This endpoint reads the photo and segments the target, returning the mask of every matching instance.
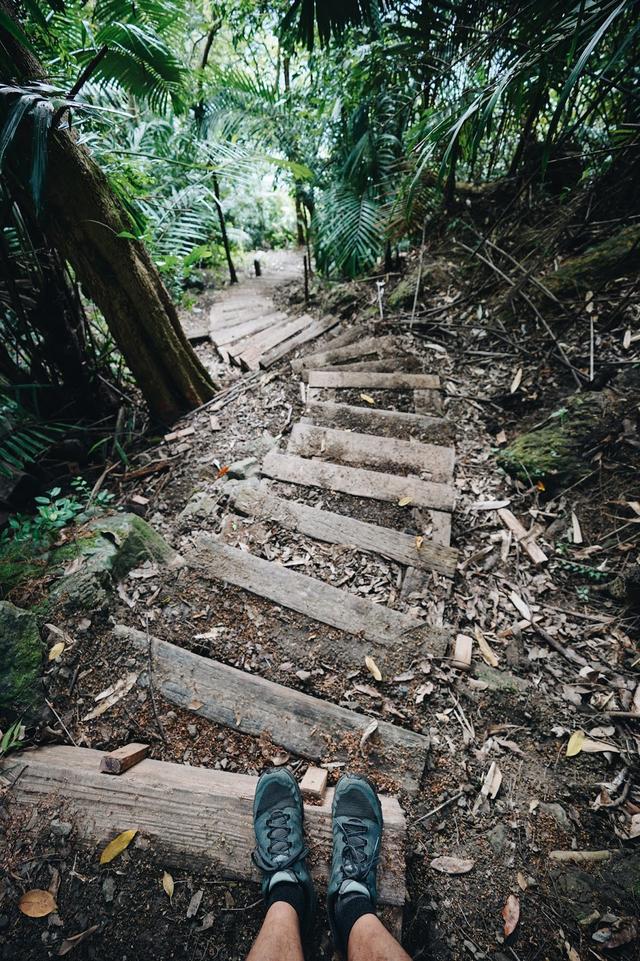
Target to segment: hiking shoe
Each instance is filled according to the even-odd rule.
[[[308,849],[305,844],[303,825],[304,814],[302,798],[297,782],[291,772],[285,768],[272,768],[262,774],[257,783],[254,800],[253,811],[256,846],[251,858],[263,874],[262,892],[268,904],[279,898],[274,890],[277,884],[300,886],[301,896],[281,898],[295,905],[301,921],[301,928],[307,931],[313,920],[316,901],[314,888],[306,863]]]
[[[381,844],[383,825],[381,805],[374,787],[365,777],[346,773],[339,780],[335,790],[332,813],[333,817],[333,854],[327,894],[327,907],[334,943],[346,955],[348,936],[355,917],[367,913],[375,913],[377,896],[376,873]]]

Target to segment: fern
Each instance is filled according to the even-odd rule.
[[[347,184],[339,184],[326,190],[314,216],[312,227],[315,243],[316,258],[319,269],[329,275],[335,274],[353,277],[371,268],[380,256],[384,240],[382,210],[379,203],[367,196],[358,196]]]

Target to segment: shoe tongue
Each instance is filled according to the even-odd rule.
[[[298,883],[297,878],[293,872],[289,870],[282,870],[280,871],[276,871],[272,876],[270,880],[268,889],[270,892],[276,884],[284,882],[287,883]]]
[[[341,896],[352,893],[357,893],[370,898],[370,892],[364,884],[355,880],[347,880],[343,881],[338,892]]]

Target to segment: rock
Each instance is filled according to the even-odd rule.
[[[71,823],[55,819],[51,821],[50,829],[50,833],[56,837],[65,838],[71,834],[73,827]]]
[[[568,833],[572,833],[573,826],[567,813],[563,807],[557,803],[553,803],[541,802],[538,806],[538,810],[551,816],[555,821],[558,826]]]
[[[107,539],[112,539],[116,546],[117,550],[112,569],[113,578],[121,580],[129,571],[142,565],[145,561],[149,560],[168,567],[176,568],[184,566],[184,561],[176,551],[146,521],[134,514],[123,513],[97,519],[91,523],[90,528],[98,532]]]
[[[108,875],[103,882],[102,889],[103,896],[106,902],[110,903],[114,900],[115,890],[115,881],[112,875]]]
[[[393,312],[412,309],[418,280],[420,281],[420,288],[418,296],[418,304],[423,297],[439,287],[448,286],[451,282],[451,275],[447,270],[445,265],[435,261],[431,264],[423,263],[421,268],[417,265],[407,273],[387,296],[386,301],[388,309]]]
[[[0,601],[0,713],[13,717],[19,715],[30,716],[40,711],[44,702],[44,693],[41,681],[43,652],[44,647],[40,637],[35,616],[31,613],[21,609],[6,601]]]
[[[193,738],[195,738],[196,737],[198,732],[195,724],[189,724],[187,727],[188,734]]]
[[[230,465],[226,477],[233,479],[245,479],[259,472],[259,461],[254,457],[247,457]]]
[[[494,853],[501,854],[504,850],[508,840],[509,833],[507,828],[503,823],[499,823],[487,833],[486,838]]]
[[[529,683],[524,679],[505,671],[499,670],[488,665],[478,663],[474,670],[474,674],[478,679],[487,683],[490,690],[499,691],[506,691],[523,692],[529,687]]]
[[[217,517],[219,508],[218,498],[201,491],[193,494],[184,508],[180,513],[178,519],[180,523],[197,519],[211,519]]]

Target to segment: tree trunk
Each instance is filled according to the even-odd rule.
[[[237,274],[233,262],[226,227],[226,223],[221,203],[219,185],[217,177],[214,173],[212,179],[214,191],[217,203],[217,208],[224,250],[228,266],[231,284],[238,283]]]
[[[56,247],[71,264],[86,293],[102,312],[109,328],[154,416],[165,423],[170,423],[185,412],[207,401],[214,393],[215,385],[187,341],[174,306],[156,268],[143,244],[119,235],[132,229],[127,213],[111,189],[106,177],[85,148],[78,145],[67,130],[56,130],[50,135],[44,201],[44,218],[46,230]],[[39,62],[4,29],[0,29],[0,41],[12,60],[16,77],[22,82],[45,80],[44,71]],[[10,17],[13,11],[5,0],[0,0],[0,10]]]

